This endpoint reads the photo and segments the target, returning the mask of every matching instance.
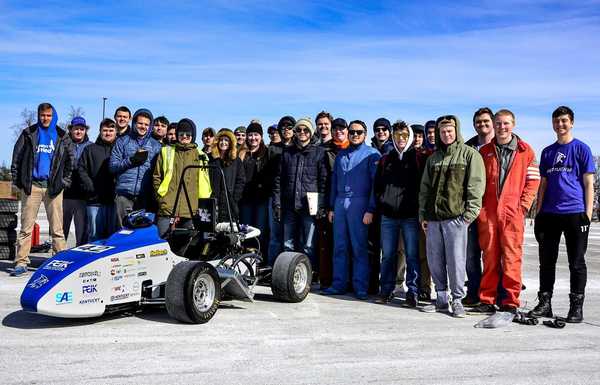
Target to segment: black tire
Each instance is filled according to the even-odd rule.
[[[19,206],[19,202],[18,200],[8,199],[0,199],[0,213],[4,213],[15,214],[18,212]]]
[[[196,261],[185,261],[176,265],[170,273],[166,282],[165,299],[166,308],[171,317],[185,323],[194,323],[198,324],[208,322],[214,315],[217,311],[221,296],[221,289],[219,277],[215,268],[208,263]],[[200,297],[204,303],[199,303],[195,298],[194,292],[197,287],[201,292],[203,287],[208,292],[213,294]]]
[[[307,256],[301,253],[291,252],[283,252],[276,258],[272,273],[272,277],[271,288],[274,296],[281,301],[296,303],[304,300],[308,294],[312,281],[312,268],[309,260]]]
[[[15,259],[16,251],[15,246],[0,245],[0,260],[13,260]]]
[[[17,226],[17,216],[14,214],[0,214],[0,229],[7,229],[11,230],[16,228]]]
[[[17,234],[15,230],[7,230],[1,229],[0,232],[0,244],[7,244],[11,245],[15,243],[16,242]]]

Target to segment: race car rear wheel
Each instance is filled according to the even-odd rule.
[[[170,316],[182,322],[189,323],[206,323],[213,317],[217,310],[220,300],[220,281],[216,269],[208,263],[195,261],[185,261],[176,265],[170,273],[166,283],[165,300],[166,307]]]
[[[274,296],[278,299],[287,302],[302,302],[306,297],[310,289],[312,278],[312,270],[310,262],[307,256],[301,253],[291,252],[283,252],[276,258],[272,273],[272,277],[271,288]]]

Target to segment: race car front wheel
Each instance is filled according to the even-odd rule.
[[[170,273],[166,283],[165,302],[167,310],[170,316],[182,322],[189,323],[206,323],[213,317],[217,310],[220,302],[220,283],[217,271],[213,266],[205,262],[193,261],[185,261],[176,265]]]
[[[304,300],[308,294],[312,281],[312,270],[310,262],[307,256],[301,253],[293,252],[282,252],[276,259],[273,267],[271,287],[273,294],[277,299],[287,302],[300,302]]]

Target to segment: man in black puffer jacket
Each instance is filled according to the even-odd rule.
[[[86,212],[87,216],[89,241],[107,238],[115,231],[116,216],[114,203],[115,197],[115,176],[110,172],[109,167],[111,153],[117,134],[115,121],[107,118],[100,123],[100,134],[94,143],[84,149],[79,162],[78,171],[82,190],[84,191],[87,202]]]
[[[298,119],[294,127],[295,134],[292,145],[285,149],[282,156],[278,172],[275,177],[273,191],[273,209],[275,218],[283,221],[283,229],[284,251],[301,251],[310,258],[313,270],[317,271],[318,265],[315,250],[315,238],[316,219],[324,218],[326,214],[325,197],[327,178],[327,172],[324,148],[317,145],[317,139],[314,135],[314,129],[310,118]],[[309,195],[317,198],[314,205],[309,210]]]

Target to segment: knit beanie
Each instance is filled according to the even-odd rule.
[[[373,125],[373,127],[374,131],[376,127],[384,126],[389,132],[391,129],[391,124],[389,120],[383,117],[376,120]]]
[[[307,117],[306,118],[302,118],[298,120],[294,126],[294,131],[297,127],[301,126],[304,126],[310,130],[311,136],[314,135],[314,128],[312,124],[311,118]]]
[[[423,125],[417,124],[413,124],[411,125],[410,126],[412,130],[413,130],[414,134],[420,134],[424,135],[424,130],[425,130]]]
[[[246,133],[247,135],[251,133],[257,133],[262,136],[263,136],[263,129],[260,123],[253,121],[248,125],[246,129]]]

